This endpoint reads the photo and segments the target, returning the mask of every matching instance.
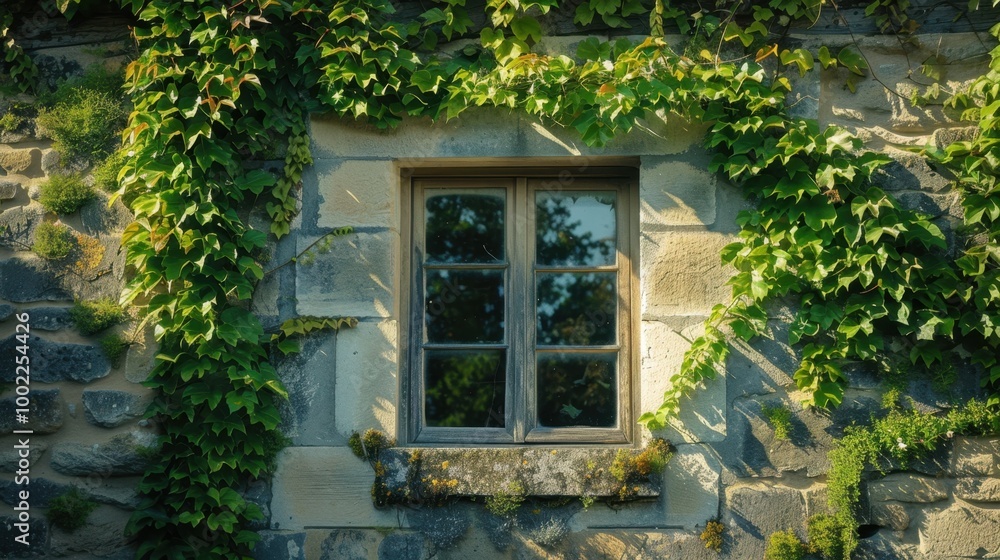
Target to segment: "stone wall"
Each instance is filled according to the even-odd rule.
[[[711,306],[727,300],[729,271],[719,264],[718,250],[734,238],[737,214],[747,203],[738,192],[706,172],[709,155],[699,145],[705,129],[653,114],[637,130],[602,149],[586,148],[573,134],[514,112],[473,111],[447,124],[412,121],[389,133],[348,122],[315,117],[311,126],[316,164],[302,186],[302,210],[289,239],[276,246],[274,265],[284,262],[336,227],[351,225],[357,233],[334,240],[331,251],[270,278],[255,306],[274,324],[293,314],[358,317],[358,328],[309,337],[302,353],[278,365],[291,393],[283,427],[294,443],[281,454],[272,487],[270,528],[258,553],[259,558],[716,558],[698,538],[707,520],[718,518],[726,525],[725,558],[762,558],[768,534],[790,528],[804,538],[806,517],[826,511],[827,452],[846,427],[880,413],[882,390],[875,375],[860,365],[848,368],[851,383],[843,406],[828,413],[802,409],[790,375],[797,363],[794,350],[780,343],[791,308],[774,306],[773,336],[751,344],[737,344],[724,374],[687,402],[679,419],[660,434],[641,433],[640,441],[659,435],[672,441],[678,450],[664,473],[659,497],[615,507],[529,499],[514,518],[498,518],[469,500],[441,507],[374,508],[371,504],[372,469],[345,446],[351,433],[373,428],[401,436],[399,331],[408,327],[399,315],[399,298],[408,281],[400,278],[402,214],[400,169],[431,159],[460,167],[476,157],[531,164],[530,158],[572,158],[589,165],[620,156],[638,157],[640,210],[639,291],[641,313],[639,396],[641,410],[654,408]],[[794,114],[847,127],[897,161],[878,177],[879,184],[908,206],[931,214],[949,237],[961,221],[960,205],[944,179],[905,146],[943,145],[970,132],[938,107],[913,108],[906,99],[916,86],[910,61],[926,59],[932,49],[950,60],[971,61],[983,47],[974,35],[920,36],[924,49],[903,53],[893,38],[865,38],[861,44],[878,79],[863,80],[855,95],[847,92],[844,73],[818,71],[796,81]],[[873,558],[933,558],[984,557],[996,551],[995,534],[996,455],[987,454],[993,441],[960,439],[920,473],[872,474],[865,501],[865,537],[857,556]],[[973,374],[956,386],[942,387],[915,376],[908,392],[923,410],[941,410],[955,399],[976,395],[978,383]],[[790,437],[778,440],[763,410],[780,406],[792,411]],[[945,78],[951,88],[983,71],[976,63],[949,64]],[[572,53],[579,36],[546,40],[542,49]],[[798,37],[807,46],[846,44],[848,37]],[[553,478],[565,467],[553,463]]]
[[[141,384],[151,364],[153,349],[138,341],[119,364],[113,365],[100,348],[99,338],[115,332],[130,337],[134,325],[123,324],[92,336],[81,336],[69,312],[75,300],[118,299],[123,286],[124,256],[120,248],[121,231],[133,218],[120,201],[109,206],[109,195],[98,190],[96,198],[72,214],[56,216],[39,205],[40,186],[53,174],[79,173],[92,185],[92,164],[59,155],[31,118],[27,118],[15,129],[0,133],[0,362],[0,507],[0,557],[132,558],[124,536],[125,523],[139,501],[135,487],[146,463],[144,452],[156,443],[156,430],[143,416],[151,395]],[[85,34],[89,48],[62,45],[69,41],[66,35],[39,32],[32,54],[43,73],[42,80],[51,84],[78,74],[92,64],[122,65],[128,44],[100,29]],[[90,246],[86,256],[77,249],[64,259],[46,260],[30,250],[38,224],[58,221],[71,227],[80,243]],[[75,487],[96,506],[83,529],[68,533],[50,524],[45,516],[52,501]],[[29,423],[16,422],[15,359],[25,343],[30,361]],[[36,99],[22,95],[4,95],[0,97],[0,114],[6,113],[13,103],[30,106]],[[29,548],[13,540],[23,532],[13,526],[26,511],[30,518]],[[16,339],[21,324],[30,328],[28,341]],[[31,20],[40,26],[51,21],[41,17]],[[15,430],[31,430],[33,434],[11,433]]]

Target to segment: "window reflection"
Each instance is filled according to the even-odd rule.
[[[537,278],[537,345],[608,345],[616,343],[616,272],[595,273],[538,273]]]
[[[473,350],[425,350],[426,387],[425,392],[425,419],[428,426],[453,427],[504,427],[505,393],[505,350]]]
[[[427,341],[434,343],[474,343],[503,342],[505,325],[503,275],[503,270],[467,271],[441,270],[428,270],[427,277],[425,315]]]
[[[537,355],[537,395],[539,424],[548,427],[582,426],[587,427],[615,427],[617,419],[617,396],[616,367],[617,357],[615,353],[546,353]]]
[[[451,263],[478,263],[501,262],[505,259],[504,243],[505,233],[505,192],[499,189],[483,189],[483,193],[442,194],[443,190],[431,189],[427,191],[426,206],[426,257],[428,262]]]
[[[616,256],[616,193],[601,191],[567,191],[558,193],[536,192],[536,257],[539,266],[598,266],[615,264]]]

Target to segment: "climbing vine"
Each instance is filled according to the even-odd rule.
[[[161,352],[147,382],[157,393],[150,412],[162,425],[162,448],[141,482],[142,503],[128,526],[143,558],[248,558],[257,536],[245,527],[261,513],[240,494],[246,482],[267,474],[279,419],[275,402],[286,395],[265,350],[270,339],[281,352],[296,349],[288,335],[352,325],[349,319],[303,318],[268,338],[249,306],[268,234],[247,226],[246,214],[260,207],[270,216],[275,237],[289,233],[302,171],[311,161],[305,121],[309,112],[325,110],[388,128],[416,116],[451,119],[473,106],[511,107],[578,131],[587,145],[604,145],[654,111],[668,111],[711,125],[705,144],[716,154],[710,168],[742,188],[754,205],[739,216],[740,239],[723,250],[722,261],[735,267],[731,303],[714,308],[703,335],[693,342],[660,407],[639,419],[650,428],[664,427],[684,398],[723,367],[731,334],[749,340],[766,332],[769,300],[793,295],[800,304],[789,330],[789,342],[798,345],[802,359],[793,378],[811,406],[835,406],[842,401],[845,381],[840,368],[846,360],[884,361],[888,352],[928,367],[969,354],[983,370],[992,405],[1000,392],[999,335],[997,167],[1000,155],[998,56],[995,50],[992,71],[951,103],[973,108],[980,123],[979,137],[936,154],[940,164],[956,169],[972,244],[952,250],[945,235],[927,216],[905,208],[871,181],[888,158],[863,151],[860,140],[843,130],[788,116],[783,98],[792,86],[784,72],[839,67],[849,70],[851,90],[868,72],[866,60],[854,49],[780,49],[779,40],[794,21],[815,22],[822,10],[838,7],[813,0],[772,0],[766,3],[720,2],[716,9],[685,10],[666,0],[588,0],[575,7],[574,22],[620,28],[648,21],[651,32],[645,40],[582,41],[574,57],[533,52],[543,33],[543,15],[559,7],[555,0],[486,0],[485,27],[477,31],[465,0],[440,0],[414,18],[397,18],[388,0],[120,0],[139,19],[133,33],[143,52],[128,68],[126,85],[135,107],[124,139],[129,158],[119,177],[136,219],[122,235],[132,275],[122,300],[142,308],[155,328]],[[875,0],[866,10],[882,31],[906,34],[916,29],[903,0]],[[0,30],[8,74],[29,85],[38,71],[8,35],[13,17],[0,8]],[[679,54],[662,38],[665,25],[691,36],[687,47]],[[436,52],[439,42],[475,36],[480,40],[449,56]],[[282,144],[285,165],[279,174],[249,163],[279,158]],[[724,61],[723,48],[737,44],[750,53],[734,61]],[[60,0],[60,9],[71,14],[80,0]]]

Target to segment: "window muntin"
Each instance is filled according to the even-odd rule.
[[[409,338],[409,440],[414,443],[506,443],[529,442],[580,443],[627,443],[632,415],[631,373],[633,360],[628,351],[631,330],[630,195],[628,178],[573,178],[567,182],[564,174],[560,179],[541,177],[498,177],[471,179],[420,177],[412,180],[412,287]]]

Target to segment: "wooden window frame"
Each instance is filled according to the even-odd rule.
[[[545,160],[529,166],[522,160],[478,166],[473,162],[423,162],[400,167],[401,203],[401,278],[406,288],[400,296],[400,440],[410,445],[448,446],[453,445],[558,445],[619,446],[633,443],[635,419],[639,400],[637,377],[639,372],[638,337],[640,325],[638,293],[638,172],[635,158],[605,158],[603,166],[575,159]],[[421,354],[423,342],[418,336],[424,325],[422,255],[418,253],[423,241],[423,191],[427,188],[495,188],[499,185],[508,190],[505,241],[507,245],[505,287],[506,403],[504,428],[448,428],[423,425],[424,375]],[[535,382],[535,330],[534,192],[549,190],[617,190],[620,205],[616,214],[618,255],[614,267],[557,267],[569,271],[616,270],[618,300],[617,317],[617,425],[612,428],[561,427],[549,428],[535,425],[537,417]]]

